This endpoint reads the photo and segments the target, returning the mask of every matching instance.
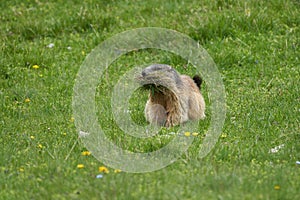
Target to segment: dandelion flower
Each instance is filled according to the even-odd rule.
[[[109,173],[108,167],[107,169],[105,166],[101,166],[98,168],[99,172]]]
[[[92,154],[88,151],[83,151],[81,154],[81,155],[86,156],[88,156]]]
[[[43,145],[42,144],[38,144],[38,148],[42,149],[43,147]]]
[[[84,165],[83,164],[79,164],[78,163],[77,168],[80,169],[84,168]]]
[[[20,173],[21,172],[24,172],[24,168],[20,167],[22,168],[19,168]]]
[[[183,134],[187,137],[188,137],[192,134],[190,132],[186,132]]]
[[[33,65],[32,68],[34,69],[36,69],[41,68],[37,65]]]
[[[30,136],[31,139],[35,139],[35,137],[34,136]]]
[[[228,136],[224,133],[222,133],[221,136],[221,138],[226,138]]]
[[[24,101],[26,102],[24,103],[29,103],[30,101],[29,97],[28,99],[27,97]]]
[[[115,168],[114,173],[120,173],[122,171],[120,169],[116,169]]]
[[[194,132],[193,131],[192,136],[198,136],[200,134],[196,132]]]
[[[280,186],[279,185],[275,185],[274,188],[276,190],[280,190]]]

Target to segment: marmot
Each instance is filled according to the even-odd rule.
[[[185,123],[189,120],[197,120],[205,118],[205,102],[200,90],[202,81],[200,77],[195,75],[193,79],[186,75],[181,75],[174,69],[171,66],[163,64],[154,64],[144,68],[139,76],[140,85],[142,83],[143,88],[150,89],[149,97],[145,107],[145,114],[146,120],[152,124],[169,127]]]

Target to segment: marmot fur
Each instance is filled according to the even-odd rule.
[[[174,69],[171,66],[163,64],[154,64],[144,68],[139,76],[139,80],[143,87],[150,90],[149,97],[145,107],[145,114],[146,120],[152,124],[169,127],[181,124],[190,120],[197,120],[205,118],[205,102],[200,90],[202,81],[200,77],[196,76],[192,79],[186,75],[181,75]]]

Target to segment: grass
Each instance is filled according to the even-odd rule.
[[[0,63],[0,141],[2,152],[0,159],[0,199],[255,199],[300,199],[300,169],[296,162],[300,157],[300,89],[299,85],[300,75],[299,47],[300,29],[300,4],[297,0],[251,1],[228,0],[224,1],[172,1],[168,2],[152,1],[54,1],[16,1],[1,2],[0,27],[1,40]],[[200,159],[195,158],[202,137],[199,137],[186,153],[175,163],[161,170],[149,173],[135,174],[122,172],[114,174],[113,169],[101,179],[95,178],[102,163],[91,156],[80,154],[87,150],[78,137],[72,113],[72,94],[77,72],[87,54],[101,42],[117,33],[135,28],[149,26],[162,27],[176,30],[185,34],[200,42],[213,58],[223,78],[226,91],[227,115],[222,134],[217,144],[207,157]],[[109,104],[109,96],[116,79],[130,67],[153,62],[169,63],[183,73],[193,76],[193,71],[184,70],[181,66],[187,62],[167,52],[149,50],[133,52],[119,59],[107,72],[107,79],[100,84],[97,90],[97,102]],[[111,113],[108,106],[104,112],[99,114],[107,117],[99,121],[112,139],[122,147],[136,151],[151,151],[164,145],[168,140],[159,141],[155,140],[141,141],[124,135],[112,121]],[[133,118],[139,123],[145,123],[142,115],[143,104],[138,97],[146,98],[145,94],[137,92],[130,100]],[[285,146],[276,153],[269,153],[270,149],[283,144]],[[209,123],[208,118],[198,131],[202,132]],[[209,99],[204,87],[204,95],[209,105]],[[85,166],[81,169],[77,168],[78,163]],[[55,45],[49,49],[49,44]],[[35,64],[40,68],[34,69]]]

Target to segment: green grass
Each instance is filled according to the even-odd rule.
[[[300,199],[300,166],[295,164],[300,158],[300,63],[299,59],[300,17],[300,4],[297,0],[251,1],[240,1],[236,0],[216,1],[97,1],[17,1],[2,1],[0,5],[0,58],[0,141],[2,153],[0,157],[0,199]],[[196,155],[203,138],[199,136],[187,152],[175,163],[159,171],[139,174],[125,173],[114,173],[113,169],[101,179],[95,178],[102,163],[91,156],[80,155],[86,148],[79,139],[72,118],[72,96],[76,75],[87,54],[101,42],[120,32],[141,27],[162,27],[177,30],[200,42],[213,58],[222,76],[226,90],[227,115],[222,134],[213,150],[204,159],[197,159]],[[184,70],[185,61],[169,53],[156,50],[134,51],[116,61],[107,72],[107,76],[97,89],[97,103],[110,105],[110,93],[118,77],[132,67],[153,62],[169,63],[183,73],[193,75],[193,70]],[[167,143],[168,139],[142,141],[128,136],[120,131],[113,121],[110,108],[106,107],[104,112],[99,112],[99,116],[106,116],[99,122],[110,137],[121,147],[135,151],[149,151],[157,149]],[[145,124],[143,116],[143,103],[138,97],[146,98],[146,94],[138,90],[130,101],[134,119],[141,124]],[[204,132],[210,121],[208,117],[199,128],[199,133]],[[276,153],[269,153],[269,150],[282,144],[286,145]],[[208,92],[204,86],[204,95],[209,104]],[[84,164],[84,169],[78,169],[77,164]],[[55,44],[53,48],[46,47],[51,43]],[[39,69],[34,69],[33,65],[38,65]]]

